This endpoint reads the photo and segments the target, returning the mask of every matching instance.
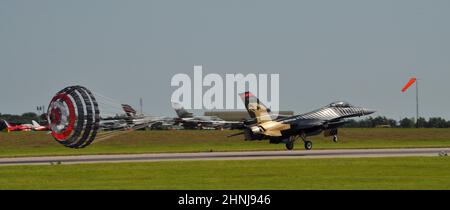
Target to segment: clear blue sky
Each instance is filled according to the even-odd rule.
[[[377,109],[377,115],[384,115],[396,119],[415,116],[415,97],[413,91],[401,95],[400,89],[413,74],[420,78],[421,102],[421,116],[442,116],[450,120],[450,0],[353,0],[263,1],[259,0],[233,1],[191,1],[83,0],[1,0],[0,6],[0,113],[21,113],[34,110],[37,105],[46,105],[55,92],[68,85],[80,84],[115,99],[137,105],[139,96],[144,99],[144,112],[156,115],[175,115],[170,106],[170,96],[174,89],[170,85],[170,78],[177,73],[193,74],[192,65],[203,64],[205,73],[279,73],[281,82],[281,109],[305,112],[336,100],[346,100],[351,103]]]

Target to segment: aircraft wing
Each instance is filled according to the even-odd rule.
[[[323,120],[313,119],[302,119],[293,124],[293,125],[291,124],[292,127],[296,127],[298,129],[305,129],[317,127],[322,126],[327,123],[327,122]]]

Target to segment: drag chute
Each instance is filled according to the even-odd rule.
[[[95,141],[97,142],[105,140],[115,136],[148,126],[147,122],[138,124],[134,116],[127,116],[121,103],[97,93],[95,93],[82,86],[71,86],[65,88],[57,93],[51,100],[47,112],[47,119],[51,130],[51,134],[57,142],[67,147],[76,149],[86,147]]]

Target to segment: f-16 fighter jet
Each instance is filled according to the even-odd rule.
[[[338,128],[346,123],[346,118],[358,117],[374,113],[376,111],[370,109],[353,106],[346,102],[335,102],[314,111],[303,114],[285,118],[275,119],[268,108],[264,104],[260,102],[258,98],[248,91],[240,95],[250,116],[256,119],[256,123],[251,125],[246,125],[245,131],[229,136],[245,135],[245,140],[251,141],[256,140],[269,140],[269,142],[274,144],[285,143],[287,150],[293,150],[295,141],[300,138],[303,140],[305,149],[312,150],[312,142],[307,139],[308,136],[318,135],[323,132],[326,137],[331,136],[334,142],[338,142]]]
[[[127,116],[125,120],[126,122],[130,127],[131,128],[135,129],[140,130],[144,129],[148,127],[152,128],[151,127],[157,124],[160,126],[166,126],[175,124],[173,118],[169,117],[155,116],[147,116],[142,114],[138,115],[135,109],[129,105],[127,104],[122,104],[122,108],[124,112],[125,112]]]
[[[236,127],[241,127],[243,126],[243,122],[235,121],[226,121],[216,116],[194,116],[193,113],[186,111],[182,105],[176,102],[172,102],[172,106],[177,114],[178,118],[174,119],[177,124],[181,124],[185,129],[200,129],[211,128],[215,129]]]

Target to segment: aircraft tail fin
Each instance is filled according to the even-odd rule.
[[[125,119],[126,123],[129,125],[133,125],[134,123],[133,124],[133,119],[137,118],[136,117],[137,112],[136,111],[131,105],[125,104],[121,104],[122,106],[123,111],[126,113],[127,117],[127,119]]]
[[[257,123],[260,123],[273,120],[270,114],[270,109],[267,108],[255,95],[250,92],[244,92],[246,93],[241,93],[240,96],[243,101],[246,108],[251,118],[255,118]]]
[[[181,118],[189,118],[193,117],[193,113],[191,113],[185,110],[184,107],[180,104],[176,102],[172,102],[172,106],[175,111],[176,112],[178,117]]]
[[[9,127],[10,127],[10,124],[5,120],[3,120],[6,126]]]
[[[128,117],[133,118],[135,117],[137,113],[135,109],[131,106],[127,104],[122,104],[122,108],[124,112],[125,112]]]
[[[6,132],[10,132],[11,125],[5,120],[2,120],[4,123],[6,127]]]
[[[32,125],[35,127],[41,127],[41,125],[37,122],[34,120],[32,120]]]

